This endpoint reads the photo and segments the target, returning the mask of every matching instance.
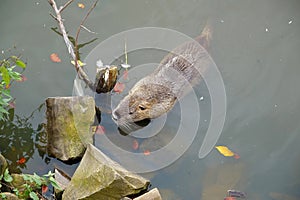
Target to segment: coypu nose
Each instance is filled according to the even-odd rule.
[[[116,111],[113,111],[112,114],[112,119],[116,121],[120,118],[120,114]]]

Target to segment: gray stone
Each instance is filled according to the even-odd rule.
[[[6,169],[8,165],[6,159],[5,158],[1,153],[0,156],[0,176],[4,174],[5,170]]]
[[[98,199],[113,200],[120,199],[126,196],[140,193],[142,191],[148,188],[149,181],[138,175],[130,172],[125,169],[117,163],[109,158],[103,153],[91,144],[89,144],[80,164],[74,174],[62,197],[63,200],[84,199]]]
[[[133,199],[134,200],[162,200],[161,196],[158,189],[156,188],[153,189],[146,193],[138,197]]]
[[[58,191],[55,187],[55,193],[59,196],[63,195],[62,194],[62,193],[68,185],[71,179],[66,173],[59,169],[55,168],[54,172],[55,174],[55,179],[60,189]]]
[[[48,139],[47,150],[49,155],[57,158],[61,160],[66,161],[77,158],[81,157],[84,153],[87,144],[93,142],[93,134],[90,128],[91,124],[94,122],[95,110],[95,103],[92,97],[85,96],[81,97],[77,96],[78,97],[53,97],[46,99],[47,110],[46,114],[47,120],[47,131]]]

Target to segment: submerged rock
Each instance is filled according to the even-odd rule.
[[[54,171],[55,175],[55,179],[60,189],[59,190],[55,189],[55,191],[56,195],[61,197],[62,194],[65,189],[68,185],[71,179],[66,173],[61,170],[57,168],[56,167]]]
[[[87,144],[93,142],[93,134],[90,128],[91,124],[94,122],[95,110],[95,103],[92,97],[85,96],[81,97],[77,96],[78,97],[54,97],[46,99],[47,110],[46,114],[47,120],[47,131],[48,139],[47,150],[49,155],[57,158],[61,160],[66,161],[77,158],[81,157],[84,153]]]
[[[148,189],[149,181],[138,175],[128,171],[121,166],[117,163],[109,158],[103,153],[91,144],[89,144],[80,164],[74,174],[62,197],[63,200],[84,199],[98,199],[113,200],[120,199],[126,196],[140,193],[142,191]]]
[[[6,159],[5,158],[1,153],[0,156],[0,176],[4,174],[5,170],[6,169],[8,165]]]
[[[162,200],[161,196],[158,189],[156,188],[153,189],[146,193],[138,197],[133,199],[134,200]]]

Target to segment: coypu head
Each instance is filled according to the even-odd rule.
[[[148,83],[150,84],[137,84],[131,89],[126,97],[122,99],[118,106],[113,110],[112,115],[113,120],[115,121],[120,128],[130,129],[130,125],[143,120],[156,118],[169,111],[174,105],[176,101],[176,96],[172,93],[171,89],[165,86],[158,84]]]

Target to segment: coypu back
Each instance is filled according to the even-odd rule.
[[[188,92],[187,88],[192,88],[189,86],[193,86],[201,80],[201,74],[205,73],[211,64],[212,61],[208,52],[210,45],[210,41],[212,37],[212,31],[210,25],[206,25],[201,34],[193,40],[184,43],[177,47],[164,57],[154,72],[137,82],[129,92],[127,96],[122,99],[118,106],[113,110],[112,115],[113,120],[117,123],[119,127],[123,127],[127,128],[129,123],[140,121],[146,119],[152,119],[160,116],[172,109],[177,100],[183,96]]]

